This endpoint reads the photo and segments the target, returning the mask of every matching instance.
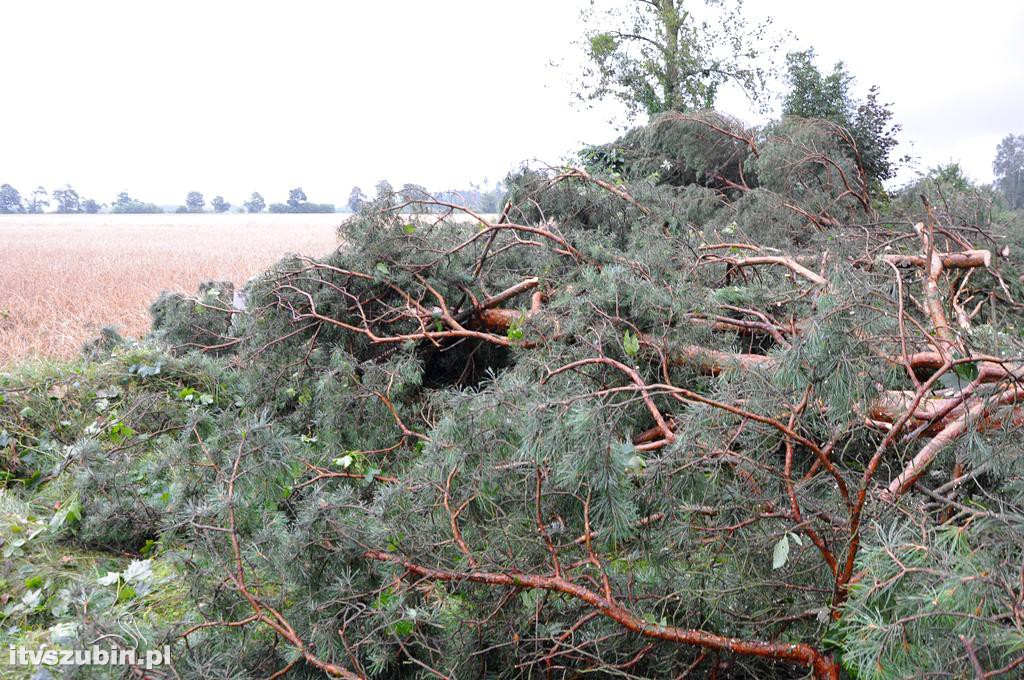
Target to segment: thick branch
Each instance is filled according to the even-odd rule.
[[[595,592],[563,578],[479,571],[457,572],[422,566],[391,553],[371,550],[364,555],[367,559],[398,564],[414,575],[431,581],[480,583],[488,585],[541,590],[560,593],[584,602],[628,630],[645,637],[743,655],[785,661],[811,668],[818,679],[838,679],[838,665],[828,656],[808,645],[801,643],[792,644],[730,638],[699,630],[657,625],[646,621]]]
[[[1024,388],[1015,385],[1005,390],[992,399],[980,401],[972,406],[965,414],[949,423],[945,428],[923,447],[907,465],[898,477],[892,481],[883,494],[886,499],[893,500],[907,491],[927,468],[935,458],[944,448],[957,439],[980,420],[993,408],[1016,403],[1024,397]]]
[[[991,263],[991,250],[969,250],[955,253],[936,253],[944,269],[962,269],[984,267],[989,267]],[[884,261],[900,266],[913,266],[925,268],[927,263],[923,257],[915,255],[890,254],[882,256]]]

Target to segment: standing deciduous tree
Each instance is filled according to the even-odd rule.
[[[737,85],[753,98],[759,98],[772,68],[764,65],[763,56],[776,49],[776,45],[766,45],[767,22],[751,28],[742,16],[742,0],[703,0],[632,0],[624,5],[598,14],[593,5],[582,13],[585,23],[595,27],[586,32],[583,46],[588,60],[581,89],[576,94],[581,100],[616,99],[624,104],[631,118],[643,112],[652,115],[668,111],[686,111],[713,107],[720,87],[728,82]],[[713,19],[695,17],[693,8],[701,4],[720,14]]]
[[[223,213],[229,211],[231,207],[230,203],[226,202],[222,196],[219,195],[212,198],[211,205],[216,213]]]
[[[21,213],[25,211],[20,193],[11,184],[0,185],[0,213]]]
[[[392,195],[394,191],[392,186],[389,181],[382,179],[376,183],[375,188],[377,201]]]
[[[294,210],[299,208],[301,204],[308,200],[306,195],[301,187],[300,187],[289,190],[289,197],[286,202],[288,206]]]
[[[52,194],[54,199],[57,203],[57,213],[76,213],[81,212],[80,198],[77,191],[67,184],[64,188],[54,190]]]
[[[367,201],[367,197],[361,188],[357,186],[354,186],[351,191],[349,196],[347,206],[354,212],[359,212],[366,203]]]
[[[892,123],[893,114],[889,104],[880,102],[878,86],[872,86],[865,100],[859,102],[850,91],[854,78],[847,70],[843,62],[837,62],[830,73],[824,75],[814,63],[815,50],[810,49],[791,53],[786,56],[787,70],[786,75],[790,88],[783,98],[783,114],[808,118],[820,118],[844,127],[850,134],[850,149],[867,176],[876,186],[895,175],[897,162],[890,158],[898,142],[896,136],[901,129],[900,125]]]
[[[205,201],[201,193],[197,191],[193,191],[188,193],[185,204],[187,211],[194,213],[203,212],[205,205]]]
[[[81,203],[81,207],[82,211],[88,214],[97,214],[104,206],[93,199],[89,198],[90,199],[84,199]]]
[[[28,213],[42,213],[44,208],[49,206],[48,193],[45,188],[41,186],[37,186],[32,193],[31,198],[28,202],[27,209]]]
[[[253,192],[249,200],[244,202],[243,206],[248,213],[258,213],[264,210],[266,206],[265,201],[259,192]]]
[[[1024,135],[1016,135],[1010,134],[998,145],[996,158],[993,163],[996,185],[1011,208],[1016,209],[1024,208]]]

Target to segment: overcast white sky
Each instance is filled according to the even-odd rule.
[[[166,204],[181,203],[192,188],[238,204],[256,189],[269,201],[284,199],[290,187],[303,186],[311,200],[343,204],[353,183],[369,191],[378,179],[422,184],[437,189],[500,177],[524,159],[558,162],[582,144],[608,141],[616,136],[606,111],[580,111],[571,105],[572,68],[552,69],[548,62],[573,59],[570,42],[579,36],[578,10],[586,0],[391,0],[387,2],[227,1],[1,0],[0,62],[4,67],[0,105],[0,179],[27,193],[39,183],[50,189],[70,182],[83,195],[108,203],[123,189],[137,198]],[[990,182],[995,146],[1008,132],[1024,134],[1024,1],[864,0],[856,3],[803,0],[747,0],[751,15],[769,14],[801,39],[793,48],[816,46],[824,70],[841,58],[858,79],[858,92],[879,83],[923,167],[958,159],[973,178]],[[741,101],[727,99],[719,107],[752,120]]]

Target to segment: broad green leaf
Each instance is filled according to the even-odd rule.
[[[788,534],[782,536],[775,545],[773,550],[772,565],[772,569],[778,569],[785,565],[788,559],[790,548]]]
[[[638,337],[633,335],[628,329],[624,332],[623,339],[623,347],[626,354],[631,357],[635,357],[639,350],[640,345]]]
[[[964,363],[956,364],[953,368],[954,371],[959,377],[968,382],[974,381],[979,376],[979,371],[977,362],[970,362],[968,363]]]

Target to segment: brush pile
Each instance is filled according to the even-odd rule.
[[[759,131],[712,112],[667,115],[607,146],[587,150],[585,168],[530,168],[510,177],[507,203],[498,217],[478,215],[427,195],[382,197],[340,229],[341,248],[323,258],[291,256],[245,286],[243,306],[231,286],[211,283],[194,298],[166,295],[155,303],[152,342],[139,345],[110,335],[90,348],[93,359],[74,373],[8,378],[0,411],[9,503],[22,503],[23,537],[35,515],[55,545],[117,553],[156,565],[148,590],[173,589],[174,616],[143,616],[137,584],[122,570],[112,586],[58,574],[35,590],[14,582],[10,604],[39,589],[36,605],[6,612],[5,626],[74,625],[80,641],[114,629],[125,611],[135,611],[152,644],[172,644],[173,677],[579,677],[840,677],[903,677],[912,673],[1010,677],[1024,665],[1024,492],[1020,426],[1024,420],[1024,293],[1020,281],[1023,232],[985,191],[928,177],[892,197],[871,191],[846,131],[823,121],[791,119]]]

